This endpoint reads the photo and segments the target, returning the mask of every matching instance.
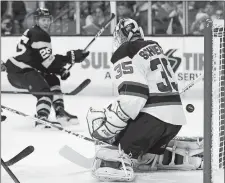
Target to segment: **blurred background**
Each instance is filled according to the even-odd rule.
[[[33,13],[38,7],[44,7],[48,8],[53,16],[53,23],[51,26],[50,34],[53,35],[95,35],[101,27],[109,18],[112,11],[116,13],[116,20],[104,31],[103,35],[112,35],[113,27],[118,20],[123,17],[129,17],[137,21],[144,31],[145,35],[202,35],[204,28],[204,20],[208,18],[215,19],[224,17],[224,1],[118,1],[114,2],[110,9],[110,1],[1,1],[1,35],[3,36],[20,35],[28,28],[34,24]]]

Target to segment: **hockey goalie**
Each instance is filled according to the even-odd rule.
[[[111,61],[113,65],[113,73],[115,85],[118,90],[118,97],[106,107],[102,109],[98,109],[90,108],[87,115],[87,121],[90,133],[92,137],[110,144],[109,146],[97,146],[96,155],[92,171],[93,175],[101,181],[131,181],[135,178],[134,171],[142,171],[162,169],[171,169],[192,170],[202,167],[202,159],[200,156],[203,150],[201,141],[190,142],[190,141],[173,140],[180,130],[182,126],[186,124],[186,121],[181,99],[178,90],[173,71],[161,47],[157,42],[150,40],[144,40],[143,31],[133,19],[121,19],[115,28],[113,35],[114,46],[115,50],[112,56]]]

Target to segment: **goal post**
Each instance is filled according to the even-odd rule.
[[[225,160],[224,156],[225,140],[224,126],[225,116],[225,79],[224,75],[225,69],[224,65],[225,59],[225,37],[224,20],[207,20],[205,32],[204,37],[204,183],[220,183],[224,182],[224,168]]]

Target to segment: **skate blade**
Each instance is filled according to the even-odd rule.
[[[78,118],[74,119],[71,119],[67,122],[72,125],[76,125],[80,124]]]

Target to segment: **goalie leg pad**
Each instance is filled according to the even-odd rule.
[[[197,141],[189,141],[175,140],[171,140],[166,149],[167,151],[163,154],[165,155],[160,155],[158,158],[158,163],[157,168],[160,169],[184,170],[190,170],[203,169],[203,141],[200,142],[196,140]]]
[[[132,181],[134,178],[134,174],[132,166],[132,162],[129,156],[119,149],[115,147],[101,147],[96,153],[96,157],[94,161],[92,171],[92,175],[96,178],[101,181]]]

